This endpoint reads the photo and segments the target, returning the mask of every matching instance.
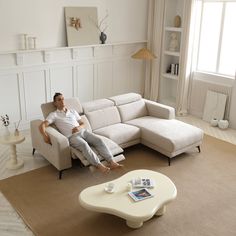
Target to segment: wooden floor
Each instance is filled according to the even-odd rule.
[[[23,158],[24,162],[24,167],[18,170],[7,170],[5,167],[7,161],[8,155],[8,147],[6,146],[0,145],[0,179],[2,179],[32,170],[49,164],[43,157],[36,152],[33,158],[31,154],[32,152],[30,134],[28,130],[22,132],[26,137],[25,142],[17,146],[17,151],[19,156]],[[0,236],[28,236],[33,235],[31,231],[27,228],[22,220],[0,192]],[[205,133],[212,136],[234,144],[236,145],[236,130],[230,129],[225,130],[221,130],[217,127],[212,127],[206,122],[202,120],[192,116],[187,116],[183,117],[176,117],[180,120],[198,127],[204,130]]]

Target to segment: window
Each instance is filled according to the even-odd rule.
[[[201,22],[199,44],[198,56],[197,69],[199,71],[206,72],[234,77],[236,70],[236,5],[236,1],[218,0],[203,0],[201,15]]]

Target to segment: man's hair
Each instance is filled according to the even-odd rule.
[[[55,102],[57,97],[62,95],[63,94],[56,92],[58,93],[55,93],[53,97],[53,101]]]

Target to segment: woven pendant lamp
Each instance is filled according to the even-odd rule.
[[[132,58],[137,59],[142,59],[151,60],[156,58],[156,57],[151,51],[146,48],[143,48],[141,49],[131,56]]]

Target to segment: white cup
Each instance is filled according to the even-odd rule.
[[[115,184],[112,182],[111,182],[107,184],[106,188],[108,192],[112,192],[114,190]]]

